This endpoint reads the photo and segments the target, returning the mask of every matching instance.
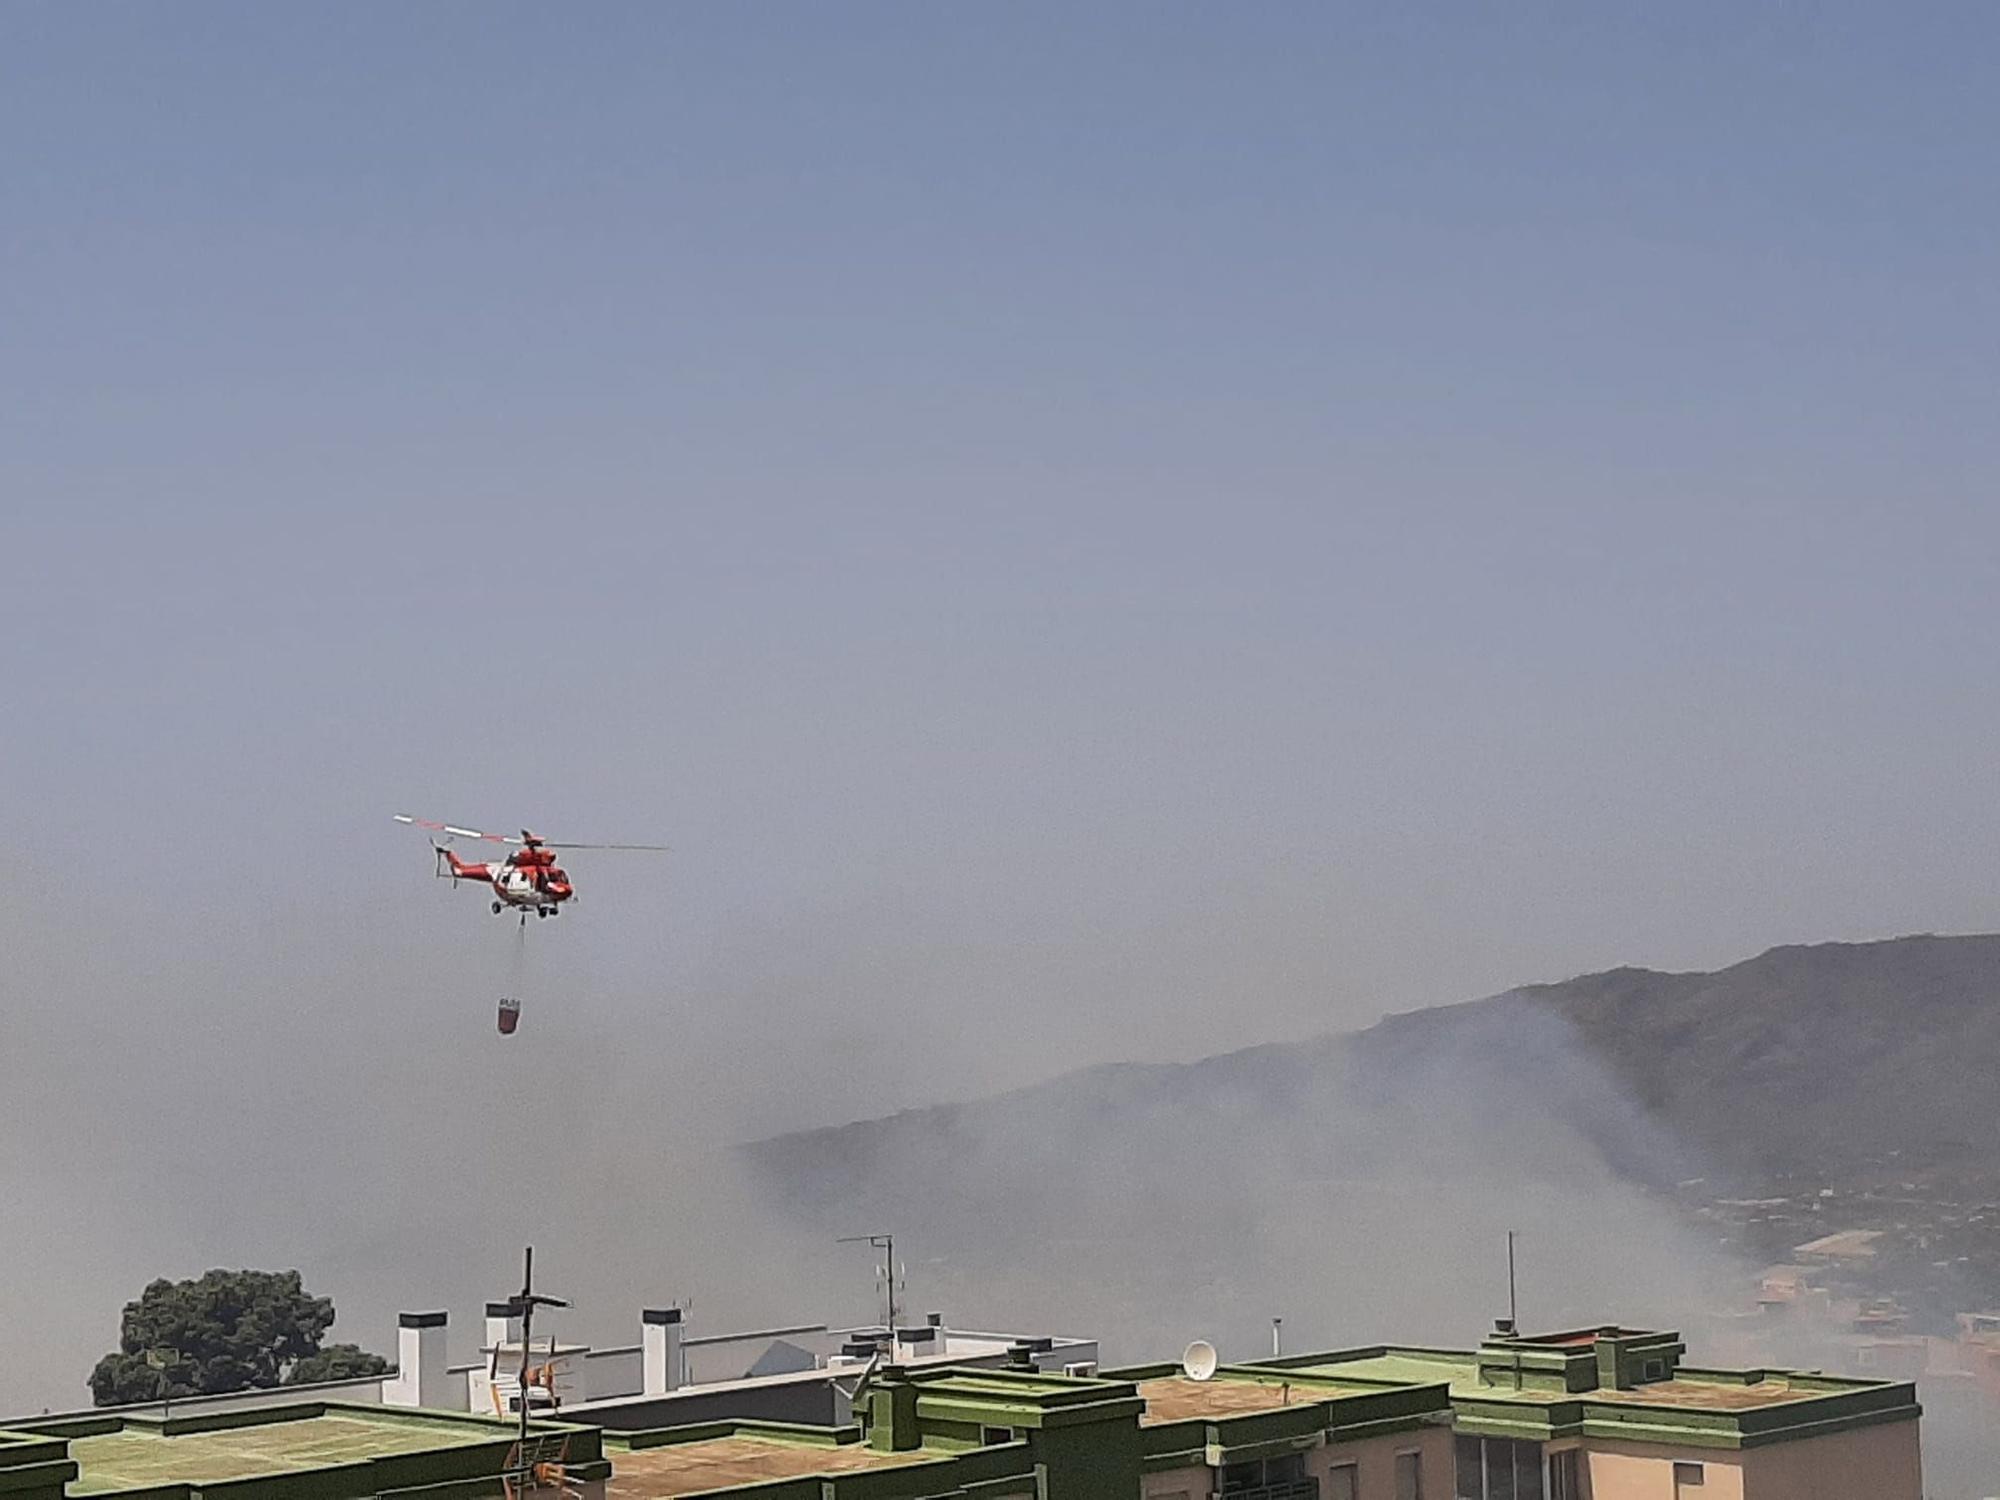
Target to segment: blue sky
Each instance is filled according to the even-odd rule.
[[[1191,1056],[1622,962],[1706,967],[1785,941],[1991,927],[2000,871],[1992,790],[1996,433],[1995,13],[1989,6],[193,6],[12,4],[0,9],[0,596],[9,852],[37,873],[0,919],[19,992],[12,1025],[40,1083],[19,1121],[109,1171],[131,1148],[64,1100],[112,1089],[165,1127],[204,1117],[159,1061],[264,1079],[276,1116],[403,1094],[379,1056],[444,1058],[476,1035],[466,1086],[655,1054],[720,1132],[776,1128],[997,1087],[1103,1058]],[[495,1058],[489,1011],[511,949],[475,897],[438,887],[395,810],[581,838],[668,839],[668,861],[573,860],[585,899],[546,934],[519,1044]],[[215,1211],[242,1207],[208,1179],[187,1188]]]

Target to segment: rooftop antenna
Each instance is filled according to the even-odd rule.
[[[524,1252],[524,1279],[518,1299],[522,1319],[521,1342],[521,1360],[518,1391],[519,1418],[519,1442],[523,1465],[527,1465],[530,1414],[529,1381],[532,1344],[532,1320],[537,1306],[564,1308],[570,1305],[566,1300],[538,1294],[533,1291],[532,1272],[533,1251],[530,1245]],[[555,1344],[551,1336],[551,1364]]]
[[[1510,1334],[1517,1334],[1519,1330],[1516,1284],[1516,1232],[1510,1229],[1507,1233],[1508,1259],[1509,1327]]]
[[[1206,1341],[1196,1340],[1188,1345],[1184,1353],[1182,1364],[1183,1373],[1188,1379],[1198,1382],[1205,1382],[1213,1378],[1218,1367],[1219,1359],[1214,1346]]]
[[[898,1309],[897,1302],[897,1289],[898,1268],[895,1257],[893,1232],[882,1232],[841,1238],[837,1243],[866,1243],[874,1248],[884,1250],[884,1261],[878,1268],[878,1274],[885,1293],[885,1324],[891,1363],[895,1358],[895,1334]]]

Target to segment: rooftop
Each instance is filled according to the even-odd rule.
[[[879,1451],[858,1443],[833,1444],[738,1433],[617,1453],[606,1491],[609,1500],[659,1500],[772,1480],[828,1475],[904,1465],[940,1456],[919,1450],[901,1453]]]
[[[68,1452],[81,1471],[68,1490],[74,1496],[175,1484],[203,1485],[361,1463],[385,1456],[471,1446],[506,1439],[506,1433],[487,1425],[397,1414],[392,1416],[331,1408],[310,1416],[212,1430],[163,1434],[159,1427],[124,1424],[112,1431],[71,1438]]]
[[[1363,1381],[1446,1381],[1453,1398],[1547,1404],[1580,1400],[1725,1411],[1817,1399],[1883,1383],[1796,1374],[1782,1371],[1714,1372],[1680,1368],[1668,1379],[1639,1383],[1628,1389],[1601,1387],[1579,1392],[1511,1388],[1484,1383],[1475,1356],[1469,1353],[1407,1349],[1327,1355],[1318,1362],[1295,1367],[1298,1374],[1319,1379],[1342,1377]]]
[[[1633,1390],[1598,1390],[1590,1393],[1590,1400],[1651,1406],[1665,1406],[1714,1411],[1743,1411],[1786,1403],[1813,1400],[1829,1394],[1825,1389],[1812,1390],[1796,1388],[1786,1377],[1770,1376],[1748,1384],[1683,1376],[1643,1385]]]
[[[1908,1382],[1843,1378],[1792,1370],[1705,1370],[1681,1364],[1678,1335],[1608,1329],[1533,1338],[1499,1333],[1475,1351],[1380,1347],[1288,1359],[1256,1369],[1282,1368],[1300,1377],[1355,1381],[1444,1382],[1447,1386],[1461,1431],[1539,1439],[1576,1434],[1610,1437],[1645,1431],[1701,1446],[1746,1447],[1819,1431],[1918,1417],[1915,1389]]]
[[[1246,1379],[1222,1378],[1200,1381],[1178,1376],[1140,1380],[1136,1386],[1147,1407],[1141,1420],[1144,1425],[1251,1414],[1313,1404],[1347,1392],[1318,1383],[1288,1384],[1278,1379]]]
[[[502,1472],[516,1436],[514,1425],[480,1417],[298,1401],[290,1405],[162,1419],[111,1413],[29,1421],[0,1434],[0,1492],[19,1500],[89,1500],[89,1496],[192,1500],[254,1490],[258,1500],[357,1500],[453,1484],[492,1485]],[[559,1445],[569,1474],[578,1479],[602,1479],[607,1472],[597,1428],[537,1421],[533,1431]]]

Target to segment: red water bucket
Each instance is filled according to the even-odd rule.
[[[518,1022],[520,1004],[518,1000],[504,997],[499,1000],[498,1019],[498,1029],[502,1035],[512,1034],[515,1030]]]

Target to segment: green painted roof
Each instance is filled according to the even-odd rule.
[[[355,1411],[330,1411],[312,1417],[163,1436],[157,1427],[125,1426],[121,1430],[70,1439],[69,1452],[81,1471],[68,1490],[74,1496],[174,1484],[200,1485],[293,1473],[399,1455],[489,1443],[505,1435],[492,1427],[419,1416],[378,1417]]]
[[[1921,1414],[1912,1384],[1781,1370],[1711,1370],[1679,1365],[1665,1378],[1617,1389],[1518,1389],[1483,1381],[1479,1353],[1405,1348],[1380,1348],[1289,1359],[1267,1366],[1308,1378],[1445,1382],[1449,1389],[1457,1426],[1463,1431],[1543,1439],[1561,1433],[1723,1447],[1745,1447],[1884,1421],[1913,1420]]]
[[[1462,1386],[1477,1390],[1477,1361],[1472,1355],[1414,1350],[1391,1350],[1378,1355],[1350,1359],[1340,1356],[1329,1356],[1324,1363],[1286,1364],[1285,1373],[1333,1381],[1357,1381],[1409,1384],[1448,1383],[1454,1396],[1466,1393]]]

